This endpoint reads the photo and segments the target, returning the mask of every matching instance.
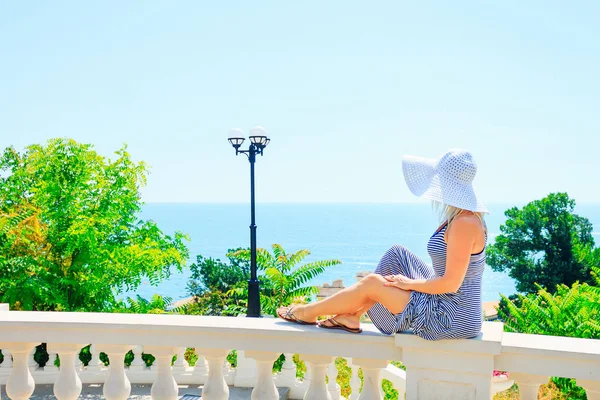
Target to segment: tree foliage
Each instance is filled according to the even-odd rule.
[[[219,259],[208,258],[198,255],[196,262],[190,266],[191,274],[187,288],[188,292],[194,301],[188,309],[190,313],[205,315],[237,315],[242,313],[246,306],[247,299],[242,294],[234,293],[232,289],[246,287],[249,275],[249,262],[233,255],[238,249],[229,249],[227,256],[227,261],[223,262]]]
[[[311,254],[309,250],[303,249],[288,255],[280,244],[272,244],[272,254],[266,249],[257,249],[257,263],[262,276],[258,277],[261,282],[261,306],[264,313],[275,315],[278,307],[288,305],[299,299],[307,298],[318,293],[318,287],[306,284],[311,280],[324,272],[326,268],[342,263],[338,260],[320,260],[300,265],[305,258]],[[248,261],[250,257],[250,251],[245,249],[234,252],[232,256]],[[236,289],[242,295],[246,293],[247,287]]]
[[[227,262],[198,256],[196,263],[190,266],[192,273],[188,286],[188,292],[195,300],[193,312],[205,315],[237,315],[247,313],[247,294],[250,265],[250,249],[237,249],[228,251]],[[265,249],[257,249],[257,266],[260,289],[261,308],[263,313],[275,315],[275,310],[282,305],[290,305],[293,301],[315,295],[318,291],[316,286],[307,285],[309,281],[323,273],[327,267],[339,264],[340,260],[323,260],[302,264],[303,260],[311,253],[307,250],[303,249],[291,254],[287,254],[281,245],[273,244],[272,253]]]
[[[519,296],[518,301],[512,301],[503,296],[499,310],[499,316],[505,323],[505,330],[511,332],[584,338],[600,339],[600,269],[593,267],[591,275],[596,285],[582,284],[576,283],[569,287],[565,285],[558,285],[555,295],[540,287],[537,295]],[[551,379],[568,399],[586,399],[583,389],[577,386],[574,379],[556,377]]]
[[[592,225],[589,220],[574,213],[575,203],[566,193],[557,193],[532,202],[521,209],[514,207],[505,212],[507,220],[500,228],[501,234],[495,238],[495,243],[488,248],[488,262],[494,271],[507,271],[516,282],[518,291],[522,293],[536,293],[539,285],[552,293],[559,284],[570,286],[577,282],[591,282],[590,270],[593,265],[600,265],[600,249],[596,249],[592,233]]]
[[[124,147],[117,151],[114,160],[107,159],[96,153],[92,146],[65,139],[52,139],[45,145],[30,145],[21,154],[9,146],[0,157],[0,300],[11,304],[12,309],[38,310],[101,311],[109,310],[116,302],[116,295],[123,290],[135,290],[145,278],[154,284],[169,276],[173,267],[178,270],[184,268],[188,255],[184,235],[178,232],[171,236],[164,234],[153,221],[141,220],[138,215],[142,204],[139,189],[146,183],[147,169],[145,163],[134,163]]]

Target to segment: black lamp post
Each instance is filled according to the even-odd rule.
[[[257,277],[257,257],[256,234],[255,211],[255,189],[254,166],[256,159],[256,155],[263,155],[264,148],[269,144],[270,140],[266,135],[266,130],[261,127],[256,127],[251,130],[249,138],[251,143],[248,150],[239,150],[245,139],[243,133],[240,129],[233,129],[230,133],[229,141],[236,151],[236,155],[241,153],[247,155],[250,163],[251,195],[251,223],[250,227],[251,255],[251,275],[248,284],[248,302],[247,317],[260,317],[260,307],[259,284]]]

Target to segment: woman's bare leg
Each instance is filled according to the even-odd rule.
[[[380,303],[390,311],[395,314],[403,311],[410,298],[410,292],[392,287],[384,286],[385,279],[381,276],[376,274],[370,274],[359,282],[325,299],[318,302],[299,306],[294,306],[293,312],[296,318],[308,322],[313,322],[317,320],[318,316],[325,315],[332,315],[355,314],[360,310],[369,308],[376,302]]]
[[[360,328],[361,317],[377,302],[371,301],[360,309],[354,313],[348,314],[338,314],[333,317],[337,322],[342,324],[350,328]],[[327,326],[331,326],[334,324],[327,321],[321,323]]]

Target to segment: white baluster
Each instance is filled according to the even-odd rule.
[[[360,396],[360,386],[361,384],[359,374],[359,367],[353,364],[352,359],[348,359],[348,363],[351,367],[351,381],[350,379],[351,394],[348,400],[358,400]]]
[[[577,379],[577,384],[582,387],[586,390],[587,399],[590,400],[600,400],[600,381],[590,381]]]
[[[90,347],[91,360],[89,362],[87,368],[88,371],[99,371],[104,368],[104,365],[100,359],[100,353],[101,352],[97,351],[96,346],[92,344]]]
[[[12,356],[9,350],[5,348],[6,349],[2,349],[2,351],[4,358],[2,364],[0,364],[0,368],[4,368],[8,369],[12,368],[13,364]]]
[[[143,370],[146,364],[145,363],[142,357],[143,351],[143,347],[139,345],[134,347],[132,351],[134,355],[134,357],[130,365],[129,369],[132,371],[139,371]]]
[[[223,375],[223,366],[229,351],[221,349],[198,349],[198,351],[204,355],[208,362],[208,375],[206,383],[203,388],[202,393],[202,400],[227,400],[229,395],[229,390]]]
[[[35,371],[39,366],[37,362],[35,360],[35,355],[37,348],[36,346],[30,353],[28,359],[28,366],[31,371]]]
[[[177,349],[177,358],[173,366],[173,370],[176,371],[185,371],[189,366],[188,362],[185,359],[185,355],[187,348],[185,347],[180,347],[178,348]]]
[[[293,353],[284,353],[285,360],[282,366],[281,373],[276,377],[276,381],[279,386],[284,387],[292,387],[296,382],[296,377],[297,369],[296,365],[293,360]]]
[[[84,367],[83,363],[80,358],[81,348],[76,352],[75,357],[75,368],[78,372],[79,371],[83,370]]]
[[[520,400],[537,400],[538,398],[539,387],[543,384],[548,383],[548,377],[536,375],[516,373],[511,373],[510,375],[513,380],[518,384],[519,390]]]
[[[8,349],[10,354],[12,354],[13,365],[6,386],[6,392],[8,397],[13,400],[26,400],[30,398],[35,388],[35,383],[28,367],[28,358],[29,354],[38,343],[5,343],[0,345],[0,347]]]
[[[50,343],[48,346],[48,352],[58,353],[60,358],[60,370],[58,378],[54,384],[54,395],[59,400],[76,400],[81,393],[82,385],[81,381],[77,373],[76,364],[76,360],[83,345],[73,344],[54,344]]]
[[[340,386],[336,382],[338,371],[334,360],[328,367],[327,373],[328,381],[327,387],[330,394],[332,400],[339,400],[341,397],[341,390]]]
[[[333,360],[333,356],[311,355],[302,356],[302,357],[310,367],[310,385],[304,397],[305,400],[331,400],[331,397],[327,388],[326,381],[326,375],[328,366]]]
[[[227,385],[234,385],[234,381],[236,376],[236,370],[232,368],[230,363],[226,359],[223,365],[223,374],[225,381]]]
[[[197,376],[196,380],[201,384],[205,384],[207,380],[208,374],[208,365],[206,359],[203,355],[196,353],[199,356],[194,366],[193,375]]]
[[[108,400],[125,400],[129,397],[131,390],[131,385],[125,373],[124,362],[124,357],[128,351],[135,347],[134,345],[97,345],[98,351],[106,353],[109,358],[109,363],[108,374],[103,389],[104,397]]]
[[[233,383],[235,387],[255,387],[258,377],[257,363],[254,359],[246,357],[245,351],[241,350],[237,350],[237,364],[235,377]]]
[[[279,395],[273,379],[272,369],[275,361],[281,353],[256,351],[246,351],[245,354],[248,358],[255,359],[258,372],[258,374],[256,385],[252,391],[251,400],[275,400],[279,399]]]
[[[44,371],[58,371],[59,369],[56,365],[55,363],[57,358],[57,353],[50,350],[47,350],[48,356],[49,357],[47,362],[44,367]]]
[[[151,391],[152,399],[161,400],[178,400],[178,385],[173,377],[171,364],[173,357],[177,352],[177,348],[173,347],[151,346],[145,346],[144,351],[154,356],[157,373],[156,379],[152,386]]]
[[[389,361],[385,360],[363,359],[354,358],[352,362],[359,366],[360,366],[363,372],[363,388],[359,398],[359,400],[370,400],[381,399],[383,398],[382,394],[380,373],[383,368],[387,367]]]

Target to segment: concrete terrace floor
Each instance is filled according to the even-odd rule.
[[[101,384],[95,384],[89,385],[87,384],[83,386],[79,399],[104,399],[102,392],[103,389]],[[131,394],[129,399],[136,400],[151,400],[150,392],[152,384],[137,384],[132,386]],[[56,398],[53,394],[53,385],[36,385],[35,391],[29,399],[36,400],[55,400]],[[180,399],[189,393],[190,396],[183,400],[188,400],[198,399],[203,387],[183,385],[179,387],[179,397]],[[250,399],[252,388],[236,388],[230,387],[229,399],[234,400],[241,400]],[[287,399],[288,388],[278,388],[281,399]],[[0,389],[1,399],[8,399],[3,385]]]

